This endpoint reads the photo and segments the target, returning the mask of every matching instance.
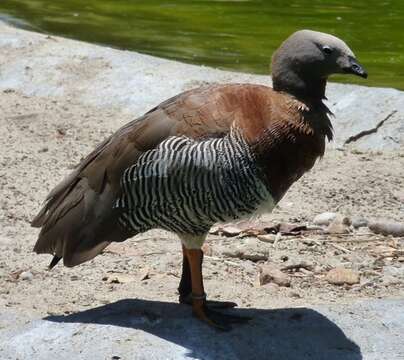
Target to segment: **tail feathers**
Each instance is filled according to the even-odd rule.
[[[71,267],[92,259],[113,241],[122,241],[132,236],[118,226],[119,210],[113,208],[114,197],[108,186],[101,193],[97,193],[90,188],[85,179],[81,179],[68,194],[62,194],[63,200],[56,199],[57,205],[53,205],[42,217],[42,228],[34,248],[35,253],[48,253],[54,255],[50,268],[54,267],[62,258],[65,266]]]
[[[49,269],[50,270],[55,267],[62,258],[55,255],[52,260],[48,267]]]

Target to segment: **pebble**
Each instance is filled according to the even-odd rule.
[[[313,222],[316,225],[323,226],[327,226],[336,218],[337,214],[338,213],[328,212],[323,212],[325,213],[318,214],[318,215],[314,217]]]
[[[361,216],[355,216],[353,217],[352,218],[352,226],[356,229],[363,227],[367,227],[368,225],[368,220]]]
[[[263,242],[270,243],[274,243],[276,238],[276,235],[274,234],[267,234],[263,235],[259,235],[258,234],[257,239]]]
[[[379,221],[374,221],[370,222],[368,226],[370,230],[377,234],[387,235],[391,235],[397,237],[399,237],[404,236],[404,223],[386,220],[377,220]]]
[[[24,280],[26,280],[31,281],[33,278],[33,274],[29,271],[25,271],[23,272],[19,275],[19,279]]]
[[[290,287],[291,283],[289,276],[273,265],[264,264],[259,267],[259,281],[261,286],[266,284],[273,283],[277,285],[286,287]]]
[[[326,279],[330,284],[337,285],[341,285],[346,284],[350,285],[357,284],[360,282],[360,278],[359,273],[356,272],[352,270],[339,267],[337,268],[331,269],[328,273],[327,272]]]

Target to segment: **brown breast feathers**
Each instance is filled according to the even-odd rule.
[[[317,158],[324,154],[325,146],[325,138],[332,139],[332,127],[328,117],[329,110],[321,103],[316,105],[303,103],[284,93],[277,92],[267,87],[252,87],[244,86],[243,93],[238,96],[239,103],[237,107],[241,113],[236,119],[236,125],[241,128],[256,157],[258,163],[263,172],[270,191],[275,200],[279,201],[293,182],[300,178],[305,172],[311,169]],[[228,97],[229,106],[234,108],[231,93]]]

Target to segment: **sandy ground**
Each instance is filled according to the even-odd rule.
[[[36,239],[37,231],[29,226],[29,222],[38,210],[48,191],[86,154],[101,140],[130,119],[129,115],[113,108],[108,110],[87,106],[68,99],[54,99],[26,96],[14,91],[3,91],[0,95],[0,126],[3,135],[0,140],[0,182],[1,186],[0,211],[1,236],[0,241],[0,306],[38,315],[71,313],[126,298],[133,298],[176,301],[180,272],[181,256],[179,240],[173,235],[160,231],[149,232],[119,245],[112,246],[92,261],[72,269],[57,266],[52,272],[46,269],[51,256],[36,255],[31,251]],[[348,302],[357,298],[399,297],[404,295],[404,265],[403,261],[404,239],[372,235],[366,227],[345,236],[318,235],[284,237],[275,245],[259,241],[254,238],[228,238],[212,235],[208,239],[208,255],[204,267],[207,292],[211,298],[234,300],[244,307],[259,307],[268,308],[281,305],[300,305],[327,302]],[[294,185],[272,214],[264,217],[264,221],[287,222],[302,224],[311,223],[314,216],[324,211],[335,211],[351,217],[362,216],[368,219],[386,218],[403,221],[404,205],[403,200],[404,150],[387,153],[363,153],[347,150],[329,150],[313,170]],[[241,246],[248,252],[266,254],[270,262],[280,267],[305,261],[313,266],[312,271],[303,270],[291,273],[291,287],[257,285],[258,262],[229,257],[228,252]],[[359,271],[361,278],[360,284],[349,286],[330,285],[325,279],[326,272],[337,265]],[[20,271],[29,271],[28,276],[20,276]],[[383,256],[387,251],[398,256]]]

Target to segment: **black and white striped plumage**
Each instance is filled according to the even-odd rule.
[[[223,222],[252,214],[264,204],[273,205],[273,200],[263,181],[247,144],[239,133],[233,129],[228,135],[222,138],[198,141],[185,137],[171,137],[161,143],[158,147],[143,154],[136,163],[125,171],[121,181],[122,195],[116,202],[115,207],[120,209],[121,215],[119,221],[124,228],[134,234],[146,231],[156,227],[175,232],[183,239],[202,239],[194,244],[197,248],[211,226],[217,222]],[[193,244],[185,244],[192,247]]]

